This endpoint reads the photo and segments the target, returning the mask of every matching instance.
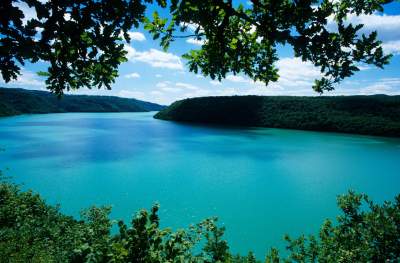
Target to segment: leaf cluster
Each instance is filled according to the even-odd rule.
[[[389,63],[391,56],[383,53],[381,43],[377,37],[377,31],[367,34],[359,33],[364,24],[354,25],[347,21],[347,16],[370,14],[377,11],[383,12],[383,5],[394,1],[386,0],[349,0],[337,1],[325,0],[321,1],[313,0],[252,0],[252,7],[245,7],[240,4],[235,6],[233,0],[208,0],[202,1],[188,0],[184,1],[172,0],[169,7],[172,16],[171,20],[160,18],[156,12],[152,20],[146,20],[146,27],[155,38],[161,38],[161,45],[166,49],[173,40],[184,37],[191,37],[205,42],[200,49],[195,49],[184,55],[188,62],[190,71],[220,80],[226,77],[227,73],[239,74],[244,73],[255,81],[261,81],[267,85],[271,81],[277,81],[279,77],[278,70],[275,63],[278,59],[277,52],[278,46],[288,45],[293,48],[295,56],[300,58],[304,61],[309,61],[321,69],[321,78],[316,80],[313,89],[320,93],[334,89],[335,84],[359,71],[359,65],[364,63],[374,65],[380,68]]]
[[[94,87],[111,89],[111,85],[118,75],[118,66],[126,60],[126,52],[123,45],[124,41],[129,42],[130,38],[128,32],[133,27],[137,28],[143,19],[147,4],[151,4],[154,0],[106,0],[102,1],[88,0],[41,1],[37,0],[5,0],[0,2],[0,71],[4,80],[8,83],[11,79],[16,79],[26,61],[33,63],[40,61],[46,61],[50,64],[46,72],[40,72],[40,75],[46,77],[47,88],[59,95],[67,90],[85,87],[90,88]],[[35,15],[31,18],[24,14],[22,6],[26,6]],[[161,4],[161,0],[156,1]]]

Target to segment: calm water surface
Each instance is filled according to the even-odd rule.
[[[337,195],[351,189],[368,193],[377,201],[392,199],[400,190],[400,140],[396,139],[339,134],[256,128],[227,128],[182,124],[152,119],[153,113],[86,113],[74,114],[27,115],[0,119],[0,145],[5,151],[0,153],[0,169],[9,168],[6,174],[12,176],[13,180],[40,193],[48,202],[61,204],[63,212],[77,216],[80,210],[94,204],[99,205],[108,204],[113,206],[112,218],[129,220],[134,212],[141,208],[150,208],[155,201],[160,202],[162,226],[184,227],[207,217],[217,215],[227,228],[227,238],[233,252],[247,253],[251,249],[261,258],[271,245],[282,247],[282,236],[286,233],[294,234],[314,232],[325,218],[333,218],[338,212],[335,201]]]

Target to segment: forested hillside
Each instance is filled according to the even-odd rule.
[[[60,98],[50,92],[31,90],[4,88],[0,88],[0,116],[6,116],[22,114],[41,113],[81,112],[137,112],[158,111],[164,108],[164,106],[134,99],[106,96],[69,95],[64,95]]]
[[[332,97],[322,96],[318,97],[250,96],[215,97],[206,97],[189,99],[178,101],[156,114],[155,118],[167,120],[191,122],[223,124],[233,125],[296,129],[353,133],[386,136],[400,136],[400,96],[372,95],[374,96],[340,96]]]

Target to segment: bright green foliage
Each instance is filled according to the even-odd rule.
[[[51,1],[27,0],[1,0],[0,5],[0,69],[3,79],[7,82],[17,77],[20,73],[20,65],[24,65],[24,61],[36,62],[40,60],[47,61],[50,65],[47,71],[40,74],[47,77],[46,83],[48,88],[59,95],[65,90],[81,88],[104,87],[109,89],[118,75],[118,66],[125,61],[126,52],[123,48],[123,40],[130,41],[128,31],[133,27],[138,27],[144,16],[146,5],[154,0],[104,0],[100,1],[92,0],[73,0]],[[24,25],[23,20],[25,14],[18,8],[17,3],[23,3],[32,8],[37,17],[31,19]],[[164,5],[163,0],[157,0],[159,4]]]
[[[118,222],[119,233],[114,235],[110,233],[113,222],[109,219],[110,207],[93,207],[82,212],[80,221],[61,214],[57,208],[47,205],[38,195],[31,192],[23,192],[14,184],[3,182],[0,185],[0,262],[43,262],[141,262],[145,263],[186,262],[248,262],[234,260],[228,252],[229,248],[226,241],[222,239],[224,230],[216,225],[216,218],[210,218],[185,230],[181,229],[173,232],[169,229],[159,229],[158,205],[154,205],[150,212],[142,209],[132,220],[130,228],[122,221]],[[205,242],[204,248],[199,251],[199,246]]]
[[[400,262],[400,194],[395,198],[395,202],[385,202],[381,205],[374,204],[366,195],[358,194],[351,191],[349,193],[338,197],[338,204],[343,214],[337,217],[337,226],[328,220],[323,224],[318,237],[312,235],[307,238],[303,236],[296,239],[292,239],[288,236],[285,237],[289,245],[287,247],[290,255],[286,261],[291,262]],[[276,250],[267,257],[272,257],[273,253],[276,261]]]
[[[114,222],[109,219],[110,207],[93,207],[82,212],[80,221],[60,213],[57,207],[49,206],[36,194],[29,191],[23,192],[16,185],[2,181],[0,185],[0,262],[104,262],[169,263],[182,262],[205,263],[260,263],[251,251],[247,256],[234,256],[230,253],[227,241],[223,239],[224,228],[217,227],[215,218],[207,219],[196,225],[173,232],[169,229],[159,229],[158,205],[154,205],[150,212],[141,209],[132,220],[130,227],[123,222],[118,222],[118,234],[111,234],[111,228]],[[288,242],[286,257],[280,257],[277,249],[272,249],[264,261],[269,263],[288,262],[398,262],[400,258],[400,195],[392,202],[386,202],[381,205],[374,204],[367,196],[351,192],[338,198],[338,203],[343,213],[338,217],[336,225],[327,220],[323,225],[318,237],[311,236],[307,239],[303,236],[297,239],[285,238]]]
[[[384,54],[376,32],[372,32],[368,35],[359,34],[362,24],[354,25],[345,21],[347,16],[352,15],[372,14],[377,11],[383,11],[383,5],[394,1],[392,0],[341,0],[337,1],[325,0],[304,0],[300,1],[288,0],[252,0],[251,8],[240,5],[235,6],[232,0],[206,0],[202,1],[190,0],[182,1],[172,0],[169,6],[172,18],[169,22],[155,14],[153,20],[147,20],[146,28],[153,34],[155,38],[161,37],[161,45],[166,49],[174,39],[185,37],[192,37],[205,42],[200,49],[193,50],[183,56],[188,60],[189,69],[195,73],[199,72],[214,79],[222,80],[229,71],[235,74],[244,73],[255,81],[269,82],[278,80],[278,70],[274,64],[278,59],[276,51],[278,45],[289,45],[293,47],[295,55],[305,61],[309,61],[321,69],[322,78],[316,81],[313,87],[315,91],[322,93],[333,89],[333,84],[339,82],[343,79],[352,75],[359,70],[359,63],[372,64],[380,68],[387,64],[391,56]]]
[[[38,195],[31,192],[21,192],[19,188],[14,185],[1,182],[0,189],[0,262],[26,262],[32,260],[31,262],[47,262],[66,261],[75,247],[79,244],[80,229],[84,229],[84,225],[78,222],[72,218],[61,214],[56,207],[48,206]]]

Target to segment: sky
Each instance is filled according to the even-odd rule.
[[[221,82],[211,80],[211,78],[189,72],[186,61],[180,57],[191,49],[200,48],[201,42],[190,38],[178,40],[172,44],[168,51],[164,52],[157,41],[152,40],[152,37],[141,28],[130,31],[132,41],[124,47],[128,52],[128,61],[119,66],[119,76],[112,86],[112,90],[100,89],[81,89],[68,93],[75,94],[104,95],[126,97],[149,101],[167,105],[174,101],[186,98],[204,96],[245,95],[277,95],[318,96],[311,88],[315,79],[320,77],[319,69],[308,63],[294,57],[290,46],[282,46],[278,48],[278,54],[280,59],[276,64],[279,69],[280,78],[278,82],[271,83],[267,86],[261,83],[256,83],[244,75],[236,75],[228,74],[226,79]],[[383,41],[384,52],[394,54],[390,64],[383,70],[370,65],[361,65],[361,71],[340,83],[333,92],[326,92],[325,95],[364,95],[377,94],[400,95],[400,2],[385,5],[385,12],[359,16],[350,16],[349,21],[355,23],[363,23],[364,27],[360,32],[367,33],[377,29],[379,39]],[[33,64],[27,63],[22,69],[22,74],[18,79],[6,84],[0,77],[0,86],[7,87],[41,90],[45,90],[44,80],[35,73],[47,68],[45,61]],[[26,6],[20,5],[27,19],[35,14]],[[251,5],[246,0],[243,5]],[[155,10],[149,9],[148,14]]]

